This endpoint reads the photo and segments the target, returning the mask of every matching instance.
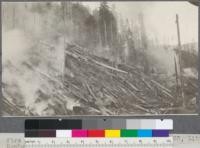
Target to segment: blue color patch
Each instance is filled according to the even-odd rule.
[[[152,137],[152,130],[138,130],[138,137]]]

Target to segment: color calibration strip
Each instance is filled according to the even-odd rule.
[[[87,130],[79,129],[76,129],[72,130],[26,130],[25,133],[25,137],[47,137],[66,138],[90,138],[94,137],[111,138],[120,138],[127,137],[125,138],[138,137],[169,137],[169,130],[137,130],[127,129],[115,130],[111,129],[101,130]]]
[[[64,130],[70,129],[68,130],[75,129],[146,129],[150,130],[152,129],[161,130],[159,129],[166,130],[173,130],[173,120],[171,119],[162,119],[164,120],[158,119],[105,119],[107,120],[99,119],[89,119],[81,120],[77,119],[71,120],[66,119],[64,120],[49,119],[39,120],[31,119],[25,121],[25,130],[48,130],[52,129],[57,130],[59,129]]]

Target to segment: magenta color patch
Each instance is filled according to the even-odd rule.
[[[87,130],[72,130],[72,137],[87,137]]]

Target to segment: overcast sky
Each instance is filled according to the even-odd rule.
[[[158,40],[162,43],[178,44],[177,43],[177,36],[175,20],[175,15],[178,14],[180,18],[180,23],[181,37],[182,43],[198,42],[198,7],[193,5],[188,2],[144,2],[146,1],[140,2],[132,2],[128,1],[130,2],[108,2],[108,3],[110,7],[114,4],[117,11],[119,13],[124,17],[122,18],[128,18],[128,19],[133,21],[137,19],[139,13],[141,12],[144,14],[146,30],[149,37],[158,38]],[[83,4],[89,7],[93,10],[94,9],[99,8],[99,2],[84,2]]]

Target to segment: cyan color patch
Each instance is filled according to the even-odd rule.
[[[138,130],[138,137],[152,137],[152,130]]]

